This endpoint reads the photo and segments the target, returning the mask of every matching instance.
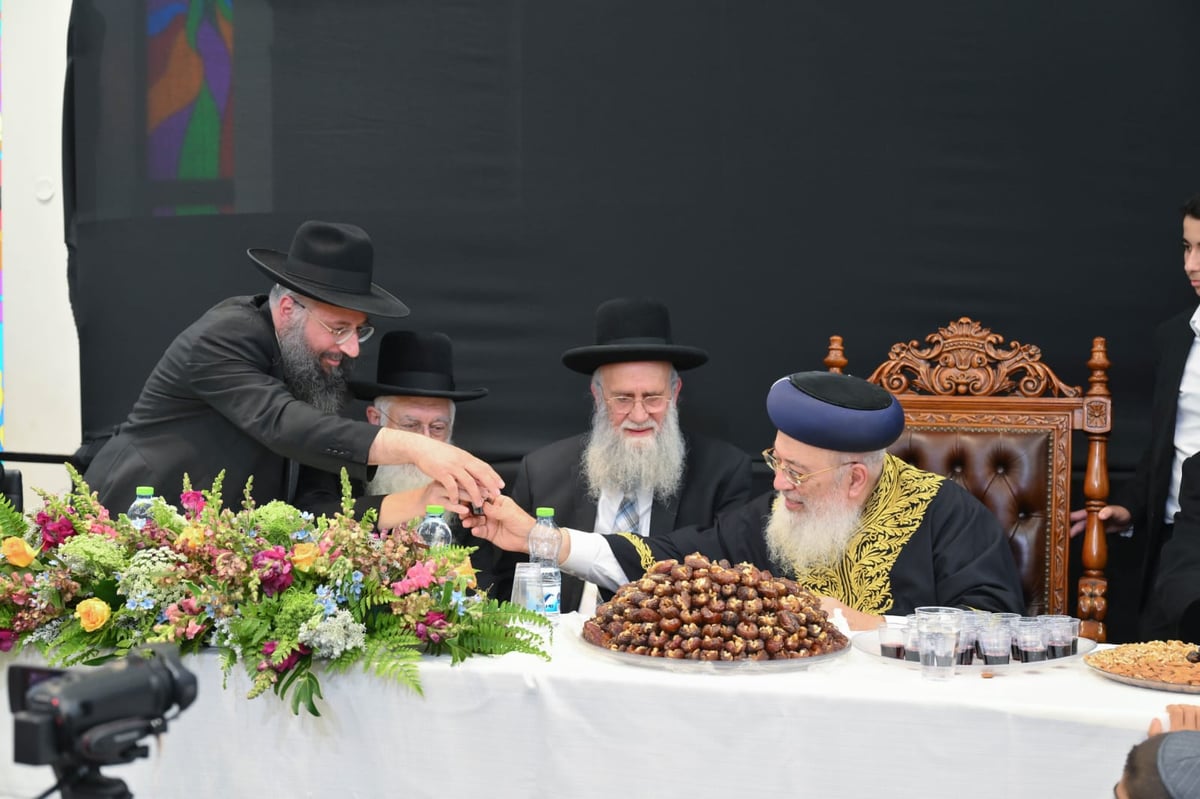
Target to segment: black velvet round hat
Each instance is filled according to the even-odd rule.
[[[591,374],[600,366],[613,363],[644,361],[670,361],[678,371],[698,367],[708,361],[708,353],[699,348],[675,344],[672,340],[669,313],[665,305],[654,300],[637,298],[617,298],[605,301],[597,308],[595,319],[595,344],[571,349],[562,354],[562,362],[569,368],[580,373]]]
[[[447,335],[437,332],[393,331],[382,336],[378,358],[377,381],[372,383],[351,381],[351,391],[360,399],[370,400],[380,396],[409,396],[446,398],[457,401],[467,401],[487,396],[487,388],[457,389],[453,374],[453,351],[451,339]]]
[[[883,388],[859,378],[825,371],[798,372],[778,380],[772,385],[767,398],[767,412],[775,427],[786,435],[811,446],[839,452],[856,453],[883,450],[898,438],[904,427],[904,413],[897,399]]]
[[[383,317],[403,317],[409,314],[409,308],[396,297],[372,282],[374,250],[370,238],[361,228],[350,224],[306,220],[297,230],[287,253],[261,248],[251,248],[246,251],[255,264],[276,282],[301,294],[335,306]]]
[[[1188,730],[1179,730],[1166,733],[1160,745],[1157,756],[1157,769],[1164,786],[1173,799],[1182,799],[1200,796],[1200,731]]]

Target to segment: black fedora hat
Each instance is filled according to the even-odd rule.
[[[446,334],[435,332],[394,331],[386,334],[381,338],[377,372],[377,383],[351,382],[351,389],[359,399],[371,400],[376,397],[393,395],[446,398],[458,401],[472,400],[487,396],[487,388],[457,390],[453,376],[452,343]]]
[[[386,317],[403,317],[409,314],[409,308],[396,297],[372,282],[373,246],[367,233],[355,225],[306,220],[297,230],[287,253],[261,248],[251,248],[246,252],[260,268],[278,283],[301,294],[335,306]]]
[[[612,363],[640,361],[669,361],[680,371],[705,364],[709,355],[700,348],[674,344],[671,336],[669,312],[664,304],[653,300],[640,298],[617,298],[604,301],[597,309],[595,319],[595,345],[572,348],[563,354],[562,361],[569,369],[589,375],[600,366]]]

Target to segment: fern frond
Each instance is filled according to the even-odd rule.
[[[507,626],[499,622],[482,620],[461,631],[451,643],[450,647],[452,662],[456,663],[474,654],[498,655],[516,652],[538,656],[546,661],[550,659],[549,654],[542,648],[546,641],[536,630],[515,626]]]
[[[20,513],[6,496],[0,494],[0,536],[24,538],[30,529],[31,525],[24,515]]]

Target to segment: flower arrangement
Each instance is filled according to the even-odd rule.
[[[354,520],[348,478],[342,472],[343,512],[318,519],[278,500],[256,507],[248,482],[240,510],[221,507],[221,475],[209,491],[194,491],[185,477],[180,503],[183,511],[156,497],[149,520],[137,527],[123,513],[113,520],[76,470],[68,466],[74,489],[62,497],[39,491],[44,509],[24,517],[0,497],[0,652],[35,646],[52,665],[95,664],[156,642],[174,642],[186,653],[217,646],[225,675],[240,662],[251,677],[250,699],[270,689],[299,712],[300,706],[319,716],[315,700],[322,696],[315,665],[332,674],[359,666],[421,692],[418,669],[421,654],[449,654],[454,664],[472,655],[523,652],[546,658],[541,630],[550,625],[540,614],[475,593],[468,546],[424,547],[414,525],[376,535],[370,517]]]

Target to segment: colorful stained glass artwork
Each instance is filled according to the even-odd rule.
[[[150,181],[228,181],[234,177],[232,70],[233,38],[233,0],[146,0],[147,45],[147,173]],[[223,207],[202,202],[171,207],[169,213],[219,213]]]

